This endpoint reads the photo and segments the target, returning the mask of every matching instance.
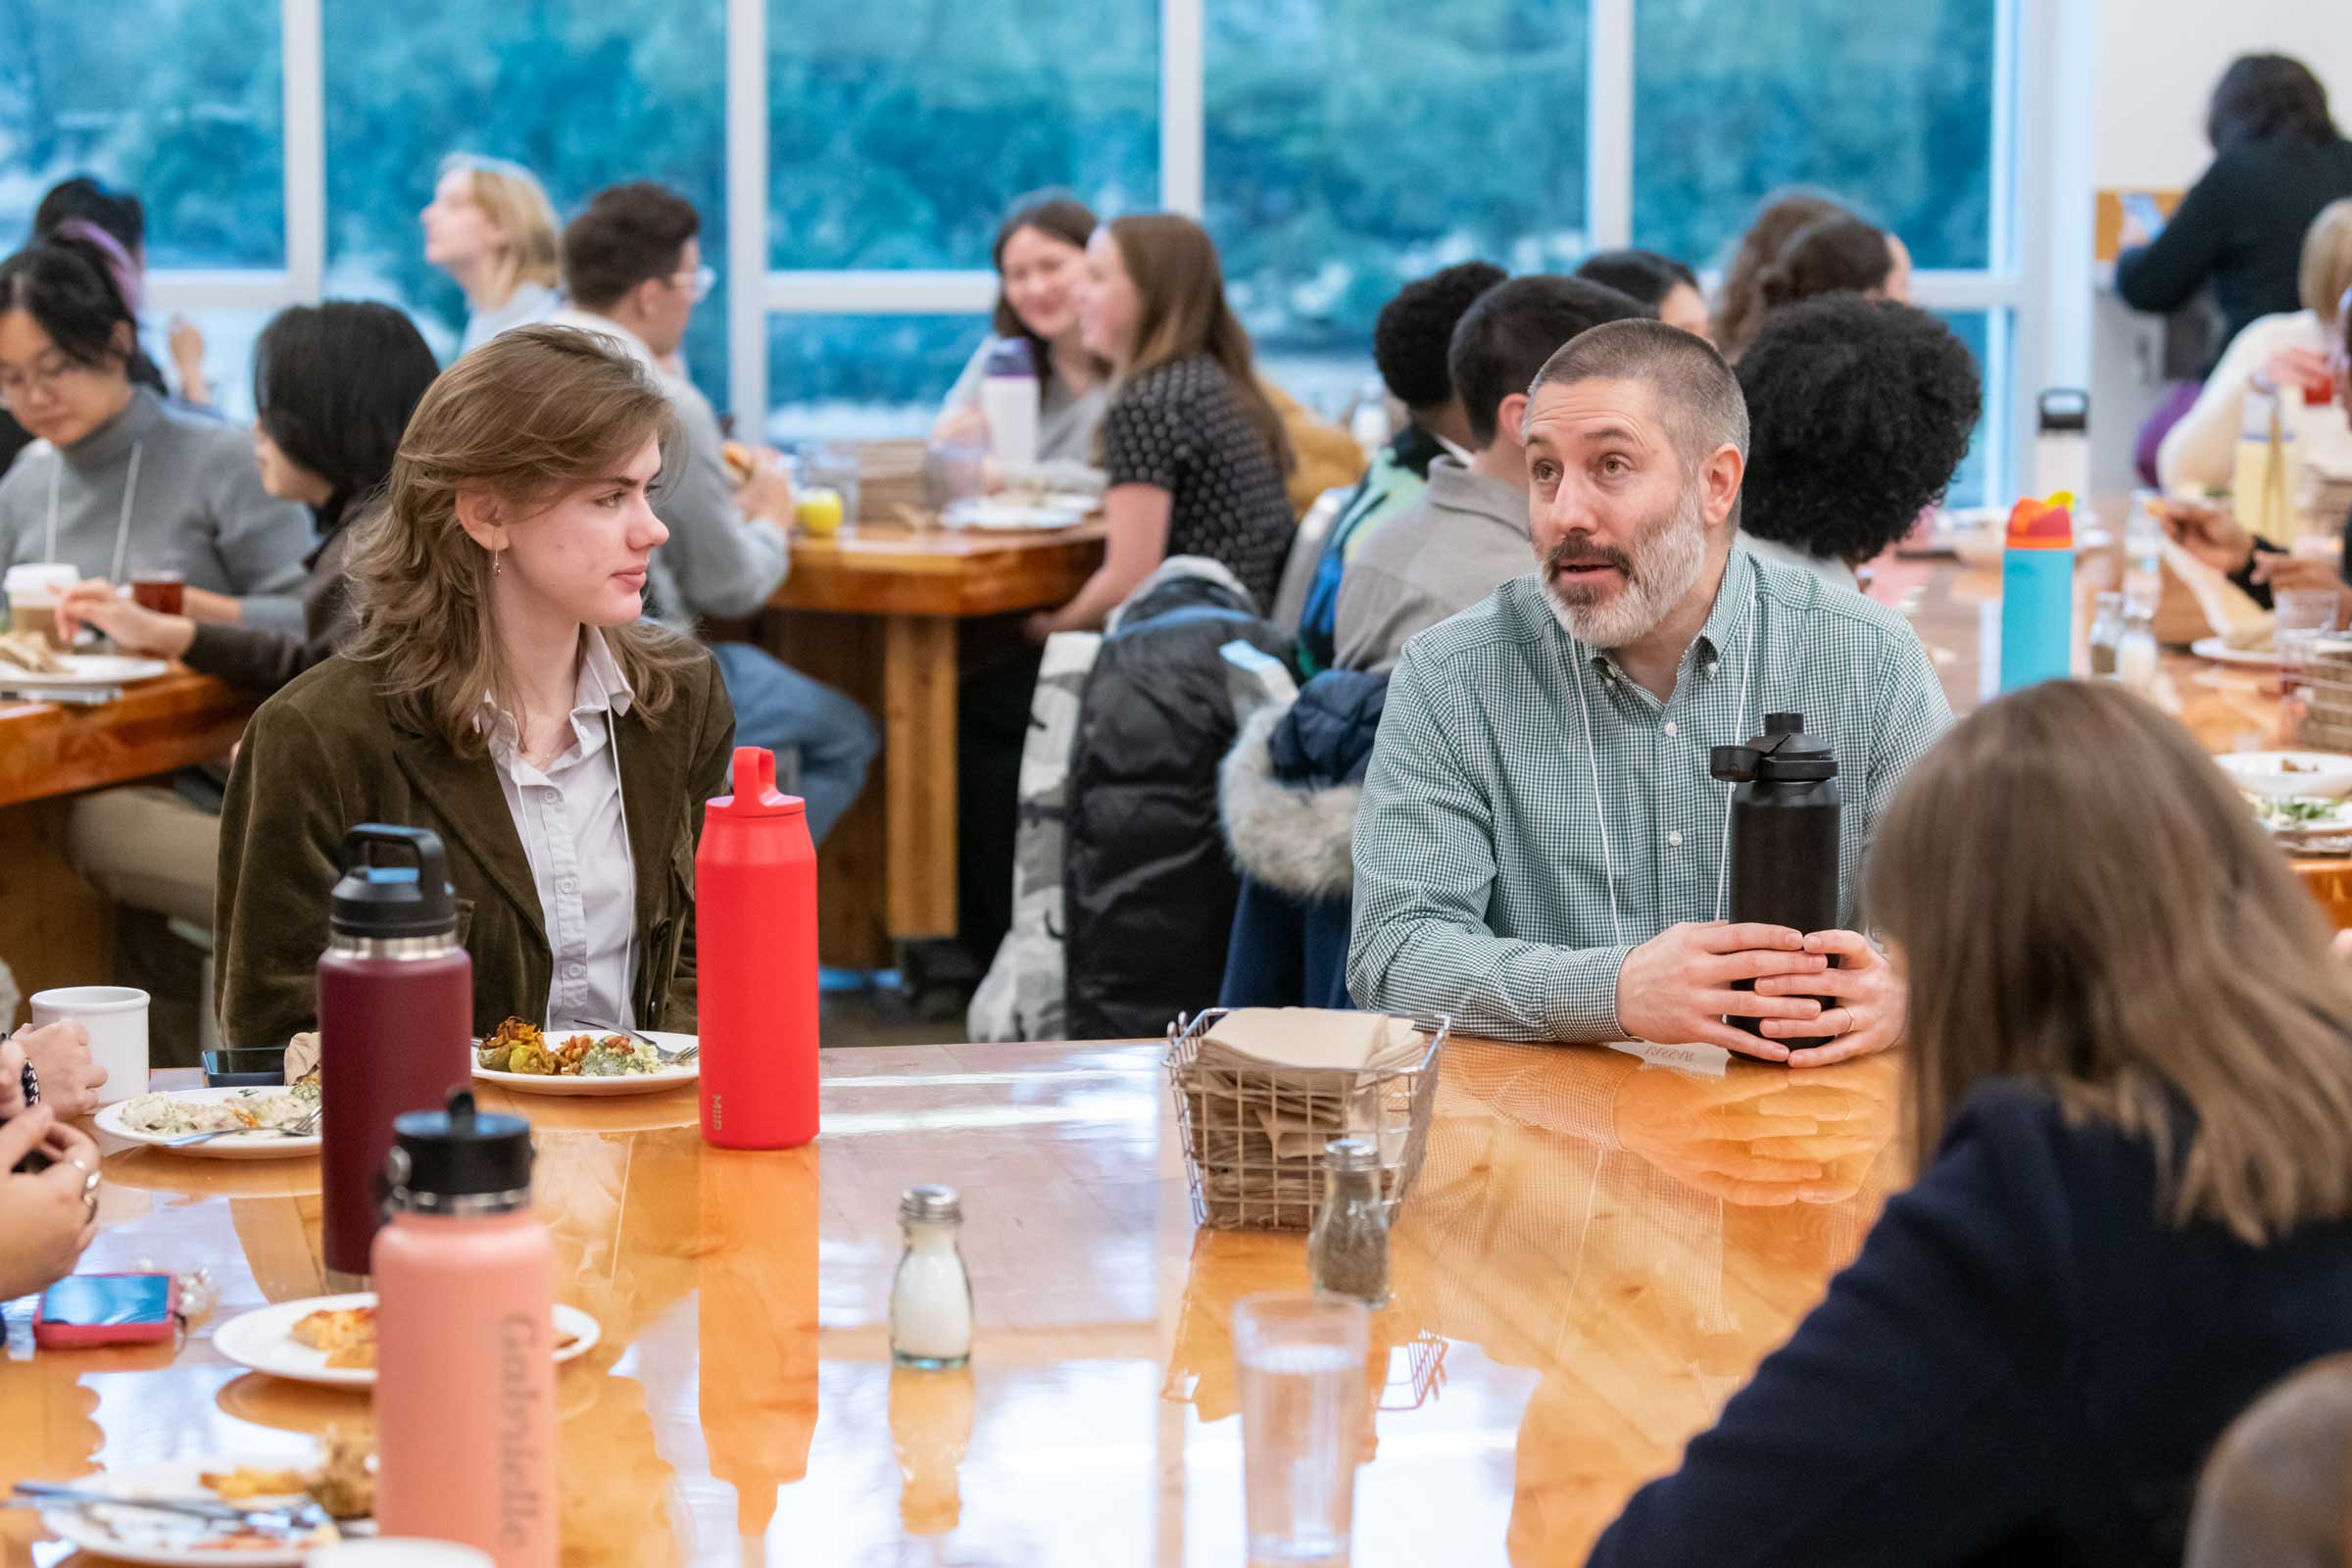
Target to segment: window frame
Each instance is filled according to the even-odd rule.
[[[2087,301],[2093,278],[2086,237],[2088,212],[2062,211],[2059,194],[2089,189],[2091,128],[2087,112],[2088,24],[2025,0],[1996,0],[1989,263],[1984,269],[1921,270],[1913,275],[1914,301],[1926,309],[1986,312],[1986,493],[2005,498],[2029,469],[2037,388],[2082,382],[2087,373]],[[767,266],[767,0],[723,0],[726,31],[725,184],[728,275],[760,282],[728,290],[729,395],[735,409],[768,410],[767,318],[795,314],[985,315],[997,294],[990,270],[787,270]],[[320,299],[326,263],[323,0],[281,0],[285,265],[281,270],[157,270],[148,293],[157,310],[272,309]],[[1587,230],[1593,249],[1627,245],[1634,228],[1635,0],[1589,0]],[[1200,217],[1205,176],[1204,0],[1160,0],[1159,197],[1163,209]]]

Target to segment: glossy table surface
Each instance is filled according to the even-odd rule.
[[[773,609],[967,617],[1053,607],[1068,600],[1103,559],[1105,525],[1099,516],[1062,531],[1029,532],[916,527],[895,522],[862,522],[830,536],[796,535],[792,542],[792,570],[770,601]]]
[[[525,1100],[539,1137],[538,1205],[556,1237],[561,1297],[602,1321],[604,1341],[560,1380],[565,1563],[1237,1564],[1242,1561],[1242,1456],[1228,1321],[1239,1297],[1306,1284],[1300,1237],[1196,1231],[1157,1045],[887,1047],[825,1054],[822,1137],[811,1150],[763,1155],[708,1151],[698,1138],[692,1093],[620,1101]],[[1424,1169],[1394,1237],[1395,1304],[1377,1315],[1363,1396],[1378,1405],[1371,1461],[1358,1473],[1356,1563],[1575,1563],[1640,1481],[1666,1470],[1849,1258],[1905,1158],[1893,1140],[1899,1062],[1884,1057],[1803,1075],[1738,1061],[1714,1078],[1665,1070],[1602,1048],[1510,1048],[1461,1040],[1447,1051]],[[313,1433],[368,1420],[365,1397],[245,1375],[214,1351],[211,1335],[230,1315],[321,1290],[316,1161],[230,1163],[126,1151],[108,1157],[102,1231],[83,1269],[210,1266],[223,1298],[182,1347],[29,1355],[20,1321],[0,1380],[0,1476],[58,1478],[169,1456],[291,1456]],[[885,1302],[898,1252],[897,1193],[922,1180],[960,1187],[980,1329],[968,1373],[892,1372]],[[61,1553],[28,1515],[0,1512],[0,1562],[51,1564]]]

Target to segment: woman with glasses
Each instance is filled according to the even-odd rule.
[[[100,244],[80,220],[0,263],[0,400],[35,438],[0,479],[0,566],[38,562],[69,564],[85,577],[122,583],[135,573],[167,569],[184,574],[186,614],[199,621],[300,628],[304,560],[314,544],[313,518],[302,506],[265,493],[245,431],[166,401],[158,369],[140,349],[127,282],[109,264],[120,248]]]
[[[503,160],[458,154],[444,161],[431,202],[419,213],[426,261],[446,272],[464,290],[469,312],[460,350],[469,351],[507,328],[545,320],[558,307],[558,231],[555,211],[539,181],[521,166]]]

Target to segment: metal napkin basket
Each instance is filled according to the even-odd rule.
[[[1415,1027],[1431,1037],[1429,1047],[1414,1063],[1384,1068],[1217,1068],[1214,1083],[1198,1061],[1207,1031],[1230,1009],[1210,1008],[1196,1017],[1181,1015],[1170,1025],[1164,1065],[1175,1105],[1196,1224],[1218,1230],[1303,1230],[1310,1227],[1322,1201],[1323,1164],[1319,1138],[1310,1150],[1280,1155],[1260,1110],[1269,1111],[1278,1125],[1287,1113],[1309,1121],[1335,1099],[1344,1106],[1345,1135],[1375,1139],[1381,1150],[1381,1189],[1392,1221],[1418,1173],[1426,1148],[1442,1055],[1451,1032],[1451,1017]]]

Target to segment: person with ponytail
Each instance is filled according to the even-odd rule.
[[[249,623],[299,631],[304,562],[314,543],[313,516],[298,503],[270,498],[262,486],[246,431],[167,400],[162,374],[138,345],[135,264],[118,241],[87,220],[73,219],[0,264],[0,402],[35,438],[0,478],[0,566],[38,562],[69,563],[88,578],[123,583],[134,570],[168,568],[185,574],[185,612],[198,621]]]

